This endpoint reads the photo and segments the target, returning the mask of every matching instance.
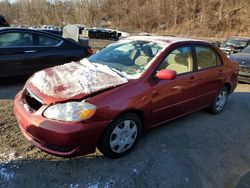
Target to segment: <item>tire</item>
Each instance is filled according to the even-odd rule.
[[[228,90],[226,86],[224,86],[219,92],[212,103],[210,107],[211,111],[211,113],[215,114],[219,114],[223,109],[226,103],[228,95]]]
[[[131,152],[134,148],[142,132],[142,123],[139,117],[136,115],[132,113],[128,113],[120,116],[116,119],[106,128],[98,146],[98,149],[102,152],[104,156],[114,159],[115,158],[119,158],[124,156]]]

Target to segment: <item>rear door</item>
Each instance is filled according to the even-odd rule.
[[[61,38],[52,36],[53,35],[48,35],[41,33],[36,33],[34,39],[34,43],[36,51],[36,55],[34,56],[33,65],[32,67],[33,71],[37,71],[45,68],[50,67],[57,65],[59,65],[73,61],[77,61],[81,59],[81,54],[85,55],[84,54],[85,52],[83,47],[70,41],[67,41]]]
[[[33,73],[45,68],[50,67],[68,62],[67,58],[64,57],[68,55],[61,47],[62,43],[63,45],[63,40],[52,36],[40,33],[35,33],[34,36],[34,49],[32,62],[27,62],[30,64],[29,68],[30,66],[29,72],[33,72]]]
[[[193,107],[195,95],[195,91],[196,85],[194,81],[195,75],[196,74],[193,70],[193,58],[191,48],[191,46],[180,46],[175,49],[169,53],[160,65],[158,70],[167,69],[175,70],[177,73],[177,77],[172,80],[156,80],[152,87],[153,98],[152,99],[152,112],[153,120],[152,124],[156,125],[165,121],[175,118],[184,114],[188,113],[194,109]]]
[[[7,77],[16,76],[22,75],[28,72],[29,66],[27,63],[29,61],[33,58],[34,47],[33,38],[34,37],[32,33],[19,31],[8,31],[0,33],[0,73],[1,71],[0,77],[2,77],[9,76]]]
[[[197,72],[196,74],[195,81],[197,85],[197,89],[195,91],[196,98],[195,107],[197,108],[201,108],[211,104],[211,103],[219,90],[221,89],[224,78],[223,76],[224,74],[222,62],[221,58],[220,58],[215,49],[207,45],[195,45],[193,49],[194,50],[195,58],[195,68]]]

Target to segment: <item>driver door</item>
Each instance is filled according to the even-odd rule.
[[[176,78],[172,80],[156,80],[152,86],[152,112],[153,120],[152,124],[157,125],[164,122],[185,114],[190,112],[194,110],[193,107],[195,96],[195,89],[196,85],[194,81],[195,77],[195,72],[193,72],[193,62],[192,51],[190,46],[185,46],[183,47],[179,47],[170,52],[160,65],[158,70],[167,69],[176,70],[177,74]]]

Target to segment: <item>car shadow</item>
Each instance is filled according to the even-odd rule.
[[[19,78],[21,79],[16,80],[18,79],[8,80],[1,80],[0,83],[0,100],[3,99],[14,99],[15,95],[21,90],[25,83],[27,79],[28,78]]]
[[[69,159],[62,158],[49,155],[32,156],[24,158],[20,156],[11,155],[10,162],[0,162],[0,186],[7,187],[41,187],[146,187],[233,187],[240,176],[250,169],[250,128],[249,124],[250,120],[249,114],[250,106],[249,102],[250,96],[250,92],[235,92],[229,98],[226,107],[220,115],[212,115],[204,111],[199,111],[170,122],[145,134],[140,140],[135,150],[130,154],[120,159],[112,160],[105,157],[97,151],[95,154]],[[38,151],[35,147],[33,150]]]

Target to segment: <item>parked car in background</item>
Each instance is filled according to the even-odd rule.
[[[239,63],[240,66],[239,77],[238,76],[239,81],[250,83],[250,46],[249,46],[245,48],[239,53],[235,54],[231,54],[229,58],[233,61]]]
[[[82,46],[77,43],[49,33],[36,30],[25,29],[19,28],[0,28],[0,79],[7,78],[19,77],[21,76],[30,75],[39,70],[49,67],[66,63],[73,61],[78,61],[85,57],[89,56],[92,50],[89,46]]]
[[[76,63],[71,63],[51,68],[38,72],[32,76],[15,98],[14,109],[19,126],[25,137],[37,147],[49,153],[66,157],[95,152],[96,146],[107,157],[114,158],[121,157],[129,153],[135,146],[142,132],[179,117],[204,108],[209,107],[212,113],[217,114],[221,112],[227,100],[228,95],[233,92],[237,84],[238,64],[232,62],[216,47],[206,42],[174,37],[136,36],[124,39],[110,45],[95,54]]]
[[[5,16],[0,15],[0,27],[9,27],[10,25],[9,24],[4,17]]]
[[[220,47],[221,43],[220,41],[211,41],[211,44],[215,45],[216,47]]]
[[[238,37],[232,37],[228,39],[220,44],[220,49],[226,53],[227,54],[238,53],[242,51],[246,46],[250,45],[250,38]]]

